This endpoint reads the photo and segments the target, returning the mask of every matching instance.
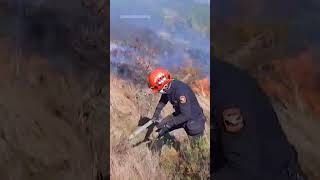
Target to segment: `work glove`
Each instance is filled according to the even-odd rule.
[[[170,131],[171,127],[168,123],[166,123],[160,127],[157,127],[159,128],[155,131],[158,132],[158,137],[156,138],[160,138],[161,137]]]
[[[156,126],[158,129],[161,128],[166,124],[170,126],[173,126],[169,123],[172,123],[172,119],[174,118],[173,115],[169,115],[164,118],[162,119],[159,119],[158,124],[157,122]]]

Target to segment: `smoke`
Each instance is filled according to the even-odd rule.
[[[159,65],[171,69],[181,66],[185,66],[186,61],[192,60],[192,65],[201,69],[204,73],[208,75],[210,71],[209,67],[210,61],[210,48],[209,37],[200,32],[195,30],[191,23],[191,15],[186,13],[181,13],[188,8],[192,8],[197,4],[190,0],[182,2],[180,1],[152,1],[138,0],[133,3],[126,0],[119,1],[111,1],[111,61],[122,62],[126,62],[130,64],[130,60],[131,60],[138,56],[146,57],[146,54],[140,49],[130,48],[130,46],[135,46],[137,41],[146,48],[155,50],[154,60]],[[133,58],[122,55],[125,54],[129,54],[133,55]],[[205,10],[209,11],[209,4]],[[125,42],[125,46],[121,43],[118,42]],[[122,51],[127,51],[127,53],[124,52],[119,54]],[[202,21],[206,21],[205,17]]]
[[[194,2],[202,4],[210,4],[210,0],[194,0]]]

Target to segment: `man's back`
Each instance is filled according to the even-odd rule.
[[[219,149],[215,151],[218,155],[213,156],[222,156],[226,159],[220,160],[222,169],[226,167],[233,169],[232,172],[238,171],[235,175],[249,179],[266,179],[277,176],[281,171],[287,167],[290,162],[295,156],[295,152],[284,134],[271,104],[266,96],[259,87],[255,80],[244,72],[226,63],[214,59],[213,66],[213,105],[216,123],[213,123],[215,131],[214,135],[218,138],[216,144]],[[243,124],[238,127],[229,125],[225,113],[231,111],[236,112],[238,120]],[[235,127],[237,131],[230,130]],[[220,167],[218,164],[214,166]]]
[[[203,115],[203,111],[199,104],[199,103],[194,93],[190,87],[186,84],[183,82],[178,80],[174,80],[172,83],[172,96],[176,96],[177,100],[179,100],[179,97],[182,96],[186,96],[186,101],[190,101],[187,103],[190,103],[191,107],[191,115],[195,116],[196,117],[202,115]]]

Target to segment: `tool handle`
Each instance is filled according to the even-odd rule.
[[[147,122],[147,123],[142,126],[138,128],[129,136],[129,140],[132,139],[137,135],[146,129],[154,123],[154,119],[153,121],[152,119]]]

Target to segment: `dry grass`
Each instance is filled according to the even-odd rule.
[[[102,158],[100,150],[106,150],[101,148],[105,143],[99,141],[98,134],[101,130],[105,130],[100,123],[104,118],[93,119],[91,115],[85,123],[81,123],[81,107],[88,104],[85,99],[94,99],[90,90],[85,88],[86,81],[77,77],[74,73],[66,74],[62,74],[54,69],[52,65],[48,63],[47,59],[40,57],[35,54],[24,55],[19,58],[20,67],[18,75],[15,70],[15,62],[13,56],[15,48],[11,48],[10,41],[5,39],[0,39],[0,75],[1,73],[0,98],[0,152],[7,155],[0,158],[0,173],[2,179],[31,179],[35,180],[40,179],[96,179],[97,171],[102,169],[101,162]],[[98,156],[101,160],[96,161],[94,156]],[[90,88],[96,83],[92,80]],[[96,130],[92,128],[99,126]],[[106,137],[102,137],[104,141]],[[87,130],[89,133],[85,134]]]
[[[123,143],[116,144],[111,146],[110,163],[111,171],[111,179],[118,180],[137,180],[144,179],[157,180],[168,179],[168,178],[161,168],[159,164],[159,157],[153,154],[149,149],[144,146],[138,146],[134,148],[128,146],[130,145],[126,143],[126,139],[122,139]]]
[[[146,147],[139,146],[135,148],[131,148],[127,140],[127,138],[132,131],[136,128],[141,115],[150,116],[149,110],[144,107],[149,107],[148,104],[142,105],[139,103],[140,98],[144,97],[142,94],[139,99],[139,94],[144,93],[138,89],[133,85],[124,80],[119,79],[112,76],[110,79],[110,95],[110,109],[111,123],[110,121],[111,128],[110,135],[111,133],[110,144],[110,165],[111,179],[121,180],[132,179],[143,179],[147,177],[151,179],[156,179],[156,177],[164,177],[159,169],[158,160]],[[149,102],[144,100],[143,102]]]
[[[320,140],[319,135],[320,127],[320,123],[319,119],[316,114],[310,111],[310,107],[307,106],[298,90],[295,95],[296,102],[292,104],[286,104],[285,106],[275,103],[275,108],[280,119],[282,126],[286,133],[288,137],[290,142],[295,146],[298,152],[299,156],[299,160],[305,173],[306,173],[310,180],[316,180],[320,178],[320,172],[319,174],[320,166]]]

